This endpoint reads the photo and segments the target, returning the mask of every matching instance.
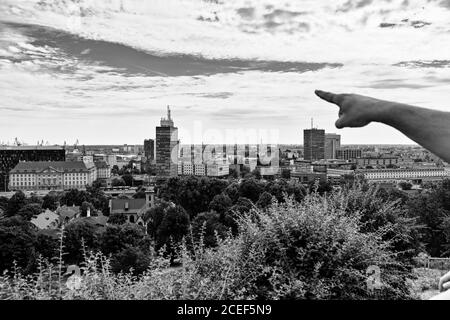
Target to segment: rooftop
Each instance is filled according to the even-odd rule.
[[[83,172],[88,171],[89,166],[87,166],[84,162],[78,161],[29,161],[25,162],[19,162],[9,173],[33,172],[39,172],[44,170],[48,168],[52,168],[57,171],[61,171],[63,172],[67,171],[72,172]]]
[[[136,213],[145,208],[146,204],[146,199],[143,199],[139,198],[141,199],[112,199],[111,202],[111,209],[113,212],[118,210],[124,212],[132,213]]]

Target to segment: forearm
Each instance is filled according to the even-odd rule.
[[[397,129],[408,137],[424,147],[444,160],[450,163],[450,113],[422,108],[404,104],[380,100],[377,106],[378,111],[374,115],[374,121],[383,123]]]

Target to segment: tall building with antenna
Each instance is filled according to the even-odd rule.
[[[304,144],[303,142],[304,149],[304,159],[306,160],[313,161],[318,160],[325,159],[325,130],[321,129],[314,128],[313,119],[311,119],[311,129],[304,129]]]
[[[156,127],[156,140],[155,138],[156,150],[155,158],[156,164],[156,173],[158,179],[166,179],[178,175],[178,149],[179,145],[178,136],[178,128],[174,126],[174,123],[171,117],[170,107],[167,105],[167,118],[161,118],[160,126]]]

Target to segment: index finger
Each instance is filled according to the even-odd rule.
[[[329,92],[320,90],[315,90],[315,94],[322,99],[326,101],[331,103],[338,104],[339,98],[338,100],[339,96],[340,95]]]

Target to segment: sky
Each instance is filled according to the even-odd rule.
[[[363,128],[335,129],[338,108],[319,99],[314,94],[314,89],[367,95],[450,112],[450,0],[290,0],[141,0],[0,0],[0,143],[12,143],[16,138],[30,145],[42,140],[54,144],[72,144],[77,140],[82,144],[142,144],[144,139],[155,137],[155,129],[169,104],[181,143],[251,143],[255,142],[303,144],[303,129],[311,127],[311,117],[314,126],[332,133],[340,133],[343,144],[407,144],[413,142],[392,128],[373,123]]]

